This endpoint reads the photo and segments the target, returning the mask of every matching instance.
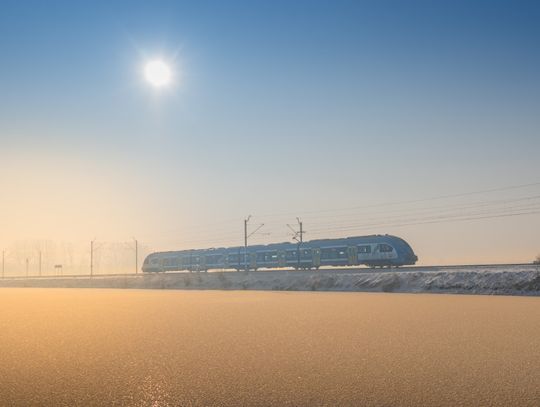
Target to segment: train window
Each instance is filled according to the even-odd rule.
[[[393,249],[390,245],[384,244],[380,244],[379,247],[379,252],[385,253],[392,252],[393,250]]]
[[[286,260],[296,260],[298,258],[298,254],[296,250],[289,250],[287,251],[286,252]]]
[[[221,263],[221,255],[210,255],[206,256],[206,264],[217,264]]]
[[[256,256],[257,256],[257,262],[262,263],[272,262],[277,261],[278,256],[276,251],[272,252],[258,252]]]
[[[244,261],[244,255],[242,254],[229,254],[228,258],[229,260],[229,264],[233,264],[232,265],[240,263]]]
[[[327,249],[322,249],[321,254],[321,258],[326,259],[334,259],[336,256],[336,249],[334,248],[329,248]]]
[[[321,249],[321,259],[345,259],[348,257],[347,252],[347,248],[345,247],[339,247],[337,248],[325,248]]]
[[[363,245],[365,246],[358,246],[358,253],[371,253],[371,246]]]
[[[325,260],[327,259],[331,259],[332,257],[332,249],[323,248],[322,250],[321,248],[321,259]]]
[[[151,260],[151,264],[157,264],[159,259],[157,258],[152,258]]]
[[[305,249],[301,250],[301,258],[304,259],[310,259],[312,257],[312,253],[311,249]]]

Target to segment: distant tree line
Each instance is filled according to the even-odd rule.
[[[57,242],[50,240],[22,240],[13,242],[10,246],[1,249],[2,253],[4,274],[6,277],[27,275],[32,276],[43,275],[41,276],[64,274],[78,274],[82,275],[90,273],[90,242]],[[122,242],[98,241],[94,244],[93,261],[94,274],[134,273],[135,269],[135,252],[134,243],[130,241]],[[139,272],[144,258],[151,250],[148,246],[139,243],[138,252],[138,264]]]

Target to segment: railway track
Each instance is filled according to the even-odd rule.
[[[516,270],[520,268],[535,269],[539,269],[539,266],[531,263],[516,263],[512,264],[484,264],[454,265],[410,266],[395,268],[375,268],[361,267],[323,268],[316,270],[271,269],[265,269],[254,271],[250,271],[247,273],[277,273],[284,274],[304,273],[308,272],[313,273],[324,273],[343,274],[388,273],[397,272],[401,273],[414,272],[434,272],[460,270],[461,271],[477,271],[480,269],[484,269],[492,271],[496,270],[505,269]],[[47,279],[76,279],[99,278],[117,278],[121,277],[132,278],[143,278],[149,275],[154,275],[157,273],[125,273],[95,274],[47,275],[37,276],[33,275],[27,276],[5,276],[4,280]],[[223,272],[230,273],[237,273],[235,270],[211,270],[210,273]],[[176,272],[167,272],[166,275],[183,274],[189,273],[185,271],[180,271]],[[245,273],[242,270],[238,273]]]

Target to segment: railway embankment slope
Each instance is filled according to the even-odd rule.
[[[439,270],[407,271],[386,271],[376,272],[372,270],[364,272],[341,270],[334,272],[292,271],[244,272],[178,273],[116,276],[33,278],[7,278],[0,281],[0,287],[99,288],[217,290],[260,290],[305,291],[383,292],[442,293],[520,295],[540,296],[540,269],[535,266],[510,267],[507,268],[461,268],[444,271]]]

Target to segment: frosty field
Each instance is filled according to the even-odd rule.
[[[254,272],[164,273],[128,274],[83,276],[53,276],[0,279],[0,287],[88,288],[122,288],[238,290],[322,291],[342,291],[442,293],[491,294],[540,296],[540,267],[535,265],[504,265],[499,266],[413,267],[389,270],[358,268],[330,269],[314,271],[293,271],[281,270]]]
[[[361,293],[228,291],[0,288],[0,404],[17,406],[48,405],[63,406],[84,405],[161,406],[276,405],[314,406],[319,405],[380,406],[455,405],[534,406],[540,405],[540,297]]]

